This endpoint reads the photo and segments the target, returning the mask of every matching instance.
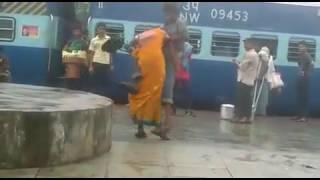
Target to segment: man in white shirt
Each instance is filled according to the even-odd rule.
[[[251,39],[245,39],[244,44],[246,51],[241,61],[242,62],[238,62],[234,61],[237,66],[238,70],[238,75],[237,80],[238,82],[237,87],[236,102],[235,106],[236,114],[237,118],[239,118],[239,122],[244,123],[250,123],[250,118],[252,106],[252,101],[251,94],[257,75],[258,65],[259,61],[259,57],[256,51],[255,50],[255,45],[253,40]]]
[[[92,74],[93,78],[93,85],[94,93],[96,93],[102,95],[107,95],[106,92],[106,88],[108,85],[110,81],[111,63],[111,57],[109,53],[102,50],[102,45],[109,40],[110,40],[110,35],[109,37],[106,33],[106,25],[103,23],[98,23],[96,30],[97,36],[93,38],[90,42],[89,49],[89,70]]]

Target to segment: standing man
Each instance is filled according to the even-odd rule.
[[[235,106],[236,116],[237,120],[241,123],[251,123],[250,119],[252,107],[252,101],[251,94],[255,81],[257,74],[259,59],[259,57],[255,49],[254,41],[251,39],[246,39],[244,42],[244,46],[246,51],[241,61],[242,62],[236,62],[234,59],[234,63],[237,65],[238,71],[238,75],[237,79],[238,83],[237,85],[236,100]]]
[[[297,101],[299,110],[298,115],[295,119],[299,122],[306,122],[308,103],[308,99],[309,83],[311,72],[313,68],[313,60],[311,56],[308,51],[308,49],[306,45],[306,42],[302,41],[298,44],[299,53],[298,62],[298,69],[297,90]]]
[[[172,113],[173,95],[175,79],[176,63],[178,61],[178,54],[183,52],[184,47],[184,43],[187,39],[187,28],[185,24],[178,18],[179,12],[176,3],[170,2],[166,2],[163,7],[163,11],[165,16],[165,22],[163,28],[166,31],[170,38],[169,42],[173,48],[172,50],[169,45],[165,45],[163,50],[165,58],[166,68],[166,76],[162,93],[162,101],[164,106],[165,116],[161,124],[161,138],[164,140],[169,140],[167,135],[172,125],[171,119]],[[152,132],[155,134],[159,134],[159,129]]]
[[[111,68],[111,57],[109,53],[102,50],[102,45],[110,39],[110,38],[111,37],[106,34],[106,27],[105,23],[98,23],[96,29],[96,37],[95,37],[90,41],[89,50],[89,70],[92,75],[93,83],[93,89],[94,93],[104,96],[107,95],[106,91],[106,87],[108,86],[110,82]]]

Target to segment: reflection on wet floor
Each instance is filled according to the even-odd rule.
[[[292,121],[287,117],[259,117],[251,124],[237,124],[222,120],[219,117],[219,113],[203,111],[196,112],[197,117],[183,116],[175,116],[174,126],[171,135],[175,140],[199,143],[216,143],[225,146],[229,146],[241,148],[251,147],[260,148],[264,148],[272,150],[287,151],[295,151],[320,152],[320,131],[318,130],[320,127],[320,120],[316,119],[310,119],[310,121],[306,123],[299,123]],[[131,127],[134,131],[136,127],[130,121],[126,111],[126,107],[121,106],[116,108],[115,116],[119,116],[117,118],[119,125],[126,125],[126,128]],[[115,139],[124,140],[126,136],[116,133]]]
[[[320,177],[320,160],[317,158],[320,154],[320,140],[319,136],[320,120],[313,119],[306,123],[297,123],[291,120],[287,117],[259,117],[251,124],[239,124],[221,120],[217,112],[200,111],[194,112],[198,115],[196,117],[186,116],[176,116],[174,119],[174,127],[171,134],[172,141],[168,142],[163,142],[149,133],[147,139],[143,140],[138,140],[133,137],[136,127],[129,119],[127,113],[127,107],[120,106],[115,108],[114,116],[117,121],[114,126],[113,131],[113,138],[115,142],[129,143],[130,145],[126,146],[124,155],[128,154],[132,148],[136,148],[136,163],[144,164],[148,156],[146,150],[148,146],[152,146],[155,152],[163,150],[165,151],[164,155],[159,152],[159,156],[165,156],[169,164],[169,168],[168,177]],[[125,172],[118,172],[112,177],[128,177]],[[163,167],[163,162],[158,158],[153,158],[155,164],[160,162]],[[209,166],[212,170],[206,170]],[[171,170],[171,166],[176,167]]]
[[[112,138],[113,144],[110,152],[104,156],[88,161],[76,164],[58,167],[24,170],[14,170],[10,171],[0,170],[0,177],[118,177],[181,177],[234,177],[238,178],[247,177],[268,177],[272,178],[279,177],[295,178],[300,177],[320,177],[320,161],[319,157],[320,151],[320,120],[313,119],[306,123],[297,123],[285,117],[279,117],[257,118],[252,125],[242,124],[235,124],[219,119],[219,113],[203,111],[196,111],[196,117],[186,116],[175,116],[174,121],[174,127],[170,135],[173,140],[164,142],[150,133],[151,128],[147,128],[148,138],[140,141],[134,137],[136,127],[129,118],[127,106],[114,106]]]

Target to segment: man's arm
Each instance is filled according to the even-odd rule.
[[[313,69],[314,63],[313,65],[314,60],[310,54],[308,52],[307,56],[308,62],[309,67],[308,65],[308,70],[306,71],[312,71]]]
[[[92,63],[95,50],[93,42],[93,40],[91,40],[90,43],[88,51],[88,59],[89,67],[89,71],[93,71],[93,68]]]
[[[170,64],[171,62],[172,64],[176,70],[177,67],[178,55],[178,53],[175,47],[174,48],[172,37],[170,36],[166,33],[165,34],[165,43],[167,47],[168,45],[169,55],[170,53],[170,58],[168,58]]]
[[[254,63],[256,62],[254,61],[259,61],[259,58],[257,54],[253,54],[252,53],[248,54],[246,58],[240,62],[239,67],[240,70],[242,71],[246,71],[251,70],[249,69],[255,66],[250,66]]]

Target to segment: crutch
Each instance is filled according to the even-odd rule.
[[[259,100],[262,90],[265,80],[265,78],[263,78],[260,85],[259,90],[258,87],[258,82],[256,82],[254,94],[252,106],[251,119],[253,122],[255,115],[256,111],[258,102],[259,102]],[[258,88],[258,92],[257,94],[257,90]]]
[[[251,113],[251,121],[253,121],[255,117],[256,110],[262,90],[264,83],[265,79],[264,77],[266,73],[263,74],[261,83],[259,89],[258,86],[258,82],[257,80],[260,73],[262,64],[260,60],[259,62],[258,69],[257,73],[258,72],[256,76],[256,80],[254,89],[254,93],[253,97]]]

